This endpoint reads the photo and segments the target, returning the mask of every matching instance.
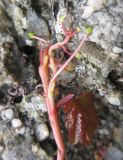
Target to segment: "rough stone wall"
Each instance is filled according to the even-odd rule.
[[[69,2],[73,3],[76,20],[76,25],[78,22],[78,26],[83,29],[85,26],[89,25],[93,26],[94,31],[89,40],[95,42],[107,51],[107,53],[108,55],[108,52],[113,51],[114,53],[121,53],[123,52],[122,47],[123,49],[122,42],[122,37],[123,23],[122,25],[123,15],[122,17],[123,12],[122,7],[123,9],[123,4],[122,0],[96,0],[90,1],[92,0],[82,1],[72,1],[72,0],[68,2],[71,3]],[[117,49],[116,51],[116,47],[118,47]],[[118,51],[119,48],[119,52]]]
[[[65,26],[68,27],[80,28],[80,31],[70,43],[68,44],[70,48],[74,50],[82,38],[86,27],[89,26],[93,27],[93,32],[87,41],[77,59],[75,60],[75,72],[67,74],[61,77],[68,81],[71,76],[72,80],[76,71],[77,74],[76,83],[78,83],[78,93],[85,88],[94,92],[97,98],[95,103],[101,120],[100,125],[95,142],[108,147],[105,160],[113,160],[112,152],[117,153],[115,159],[123,159],[123,154],[119,149],[123,150],[123,121],[123,117],[121,112],[123,111],[123,98],[122,94],[123,88],[123,25],[123,0],[36,0],[1,0],[0,3],[0,80],[0,122],[1,126],[0,131],[0,159],[5,160],[10,158],[15,160],[22,159],[17,156],[21,156],[23,160],[34,159],[50,160],[56,150],[54,146],[53,137],[48,128],[47,123],[47,118],[44,100],[40,98],[37,92],[41,92],[42,86],[36,86],[40,84],[37,69],[39,64],[38,59],[38,53],[36,44],[28,38],[28,32],[33,32],[39,36],[52,41],[52,43],[62,40],[63,36],[61,30],[61,25],[60,16],[66,16],[65,22]],[[82,158],[80,152],[84,150],[85,155],[82,156],[86,159],[90,156],[92,160],[96,154],[87,154],[88,151],[83,147],[78,149],[68,145],[68,159],[78,160]],[[74,86],[71,88],[77,92]],[[93,148],[90,152],[95,152]],[[105,143],[102,142],[105,137]],[[8,151],[10,146],[11,152]],[[44,146],[45,140],[46,138],[46,143]],[[108,144],[111,142],[112,146]],[[42,148],[43,148],[47,151],[45,152]],[[47,145],[49,149],[47,150]]]

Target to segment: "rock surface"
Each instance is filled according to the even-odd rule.
[[[20,120],[21,119],[14,118],[11,123],[12,123],[12,127],[15,128],[17,128],[21,126],[22,124]]]
[[[35,133],[38,140],[38,141],[42,141],[46,139],[49,135],[49,131],[46,125],[44,124],[36,124],[35,129]]]
[[[51,160],[56,151],[56,146],[51,131],[49,122],[47,116],[47,110],[44,97],[43,96],[43,89],[41,85],[37,90],[37,86],[40,85],[38,70],[39,63],[38,56],[39,44],[33,41],[28,38],[28,33],[32,32],[41,37],[54,43],[63,39],[62,24],[62,19],[66,16],[64,24],[65,23],[66,28],[74,27],[75,28],[80,28],[80,32],[74,37],[68,45],[71,50],[75,50],[83,36],[86,27],[89,26],[93,27],[93,32],[74,61],[74,69],[71,71],[64,71],[58,80],[60,92],[60,96],[66,95],[68,93],[73,93],[78,94],[86,90],[90,90],[94,93],[96,98],[95,103],[100,121],[100,126],[94,138],[93,145],[86,147],[82,145],[74,146],[69,145],[66,140],[66,160],[76,160],[88,159],[95,160],[95,157],[100,157],[100,153],[106,153],[105,158],[107,160],[119,160],[123,159],[123,94],[122,96],[123,88],[123,22],[123,0],[65,0],[54,0],[30,0],[1,0],[0,3],[0,127],[0,159],[5,160],[13,159],[14,160]],[[47,148],[51,148],[51,151],[47,152]]]
[[[117,160],[115,159],[122,160],[123,158],[123,153],[117,148],[112,146],[108,148],[105,158],[107,160]]]

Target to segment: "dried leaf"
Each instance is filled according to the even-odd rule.
[[[65,118],[65,124],[68,131],[68,136],[69,142],[74,144],[80,142],[80,143],[84,143],[86,145],[90,144],[92,141],[92,137],[95,131],[98,126],[99,122],[94,105],[94,98],[92,94],[90,93],[84,93],[74,99],[72,99],[66,103],[65,102],[64,108],[63,110],[66,115]]]

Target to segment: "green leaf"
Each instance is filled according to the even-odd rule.
[[[28,35],[30,39],[33,39],[34,35],[34,33],[33,32],[29,32]]]
[[[77,53],[75,56],[78,60],[82,59],[82,54],[81,53]]]
[[[63,22],[64,22],[64,20],[66,16],[65,15],[61,15],[60,17],[60,21]]]
[[[89,34],[91,34],[93,32],[93,28],[91,27],[87,27],[86,29],[86,33]]]

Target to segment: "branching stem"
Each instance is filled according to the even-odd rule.
[[[88,35],[86,34],[81,42],[78,47],[71,56],[64,64],[63,66],[62,64],[62,66],[56,73],[52,78],[50,81],[49,87],[56,78],[66,67],[75,56],[80,50],[84,43]]]
[[[61,131],[60,126],[58,115],[58,113],[57,104],[55,104],[54,95],[55,85],[57,76],[61,73],[70,62],[80,50],[87,38],[89,34],[90,33],[86,33],[78,47],[71,55],[67,61],[58,69],[58,67],[56,63],[55,62],[53,54],[52,54],[54,50],[59,48],[59,47],[63,48],[66,52],[68,52],[65,47],[64,45],[67,44],[70,39],[76,32],[77,31],[67,31],[64,29],[63,31],[66,37],[65,38],[62,42],[59,42],[53,45],[48,46],[44,51],[40,50],[40,61],[39,72],[42,82],[44,89],[46,100],[47,107],[48,111],[49,118],[52,129],[56,143],[58,147],[57,160],[64,160],[65,156],[65,150],[63,138]],[[68,96],[67,96],[59,102],[58,107],[62,104],[74,96],[71,94]],[[33,36],[33,39],[34,38],[42,42],[43,43],[47,43],[48,45],[48,41],[46,41],[43,39],[36,36]],[[52,70],[52,77],[51,75],[50,70]]]

